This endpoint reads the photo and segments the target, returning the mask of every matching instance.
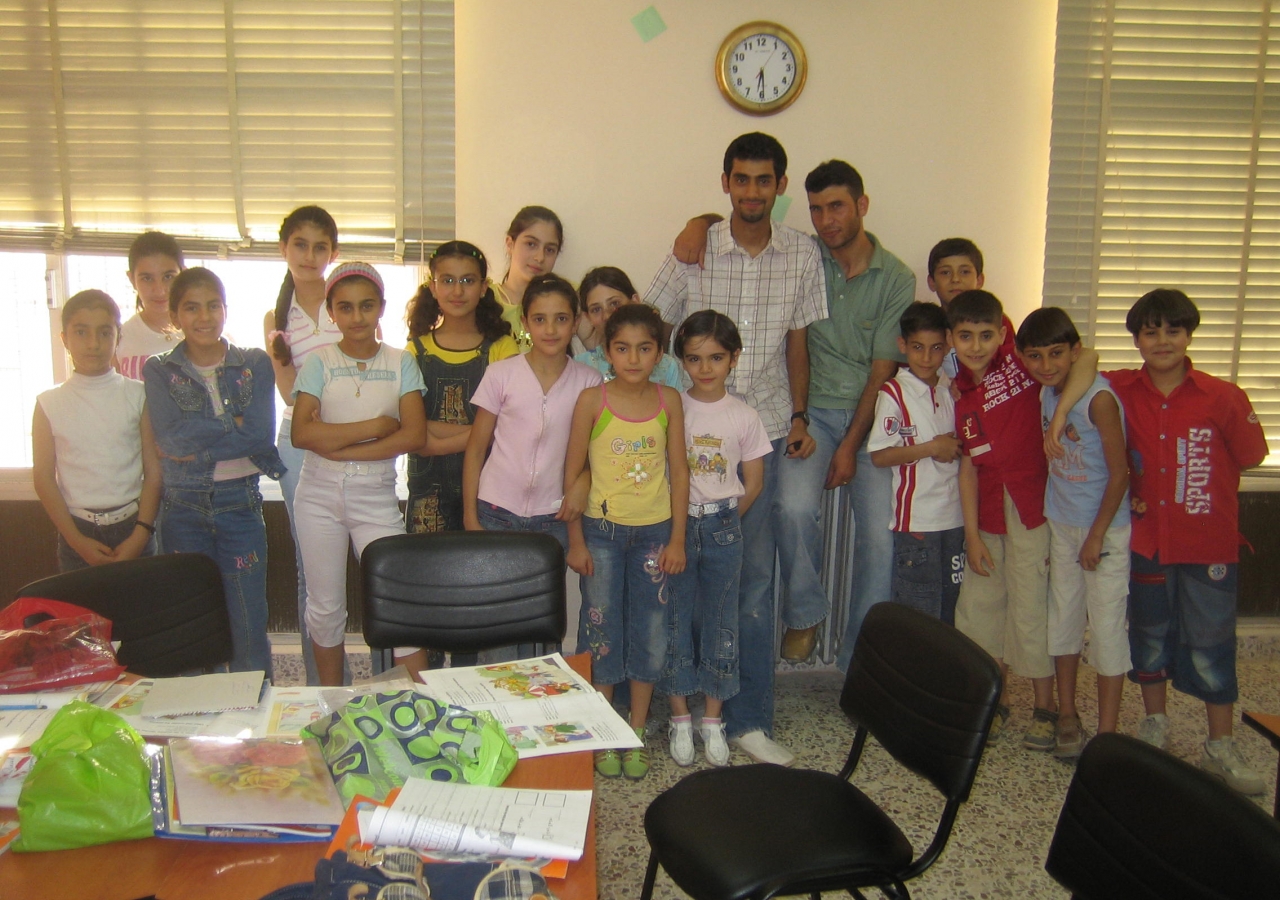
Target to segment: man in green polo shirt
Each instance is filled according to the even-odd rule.
[[[810,210],[824,269],[829,318],[809,324],[808,333],[810,381],[808,410],[792,414],[803,418],[818,447],[808,458],[779,458],[774,527],[785,594],[781,605],[785,634],[780,655],[787,660],[803,661],[813,654],[818,628],[830,613],[822,578],[824,540],[819,514],[823,489],[849,488],[841,499],[851,504],[854,533],[853,581],[849,595],[836,601],[848,604],[849,613],[837,656],[841,669],[847,668],[862,620],[872,604],[889,599],[892,570],[892,470],[873,467],[866,449],[866,437],[874,417],[876,394],[903,359],[897,348],[900,316],[914,299],[916,279],[912,271],[862,227],[870,204],[860,175],[849,163],[834,159],[819,165],[805,178]],[[702,263],[708,227],[721,217],[708,214],[692,219],[676,240],[673,255],[684,263]]]
[[[888,527],[892,512],[892,470],[873,467],[865,444],[880,386],[894,375],[902,358],[898,351],[899,317],[914,299],[916,279],[912,271],[863,228],[869,204],[859,173],[845,161],[833,160],[818,165],[806,178],[811,219],[819,241],[826,283],[829,318],[810,324],[808,340],[810,358],[809,431],[818,448],[808,459],[780,459],[775,511],[782,582],[786,587],[781,613],[787,630],[782,647],[783,659],[806,660],[815,646],[817,629],[829,612],[826,592],[821,583],[824,541],[819,517],[822,489],[845,488],[841,501],[851,503],[854,534],[853,576],[850,595],[835,602],[848,602],[848,619],[838,652],[838,666],[847,668],[862,620],[871,605],[890,598],[893,541]]]

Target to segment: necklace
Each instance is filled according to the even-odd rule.
[[[357,379],[357,387],[355,395],[358,399],[361,395],[362,388],[367,378],[369,373],[372,369],[372,363],[376,360],[381,348],[379,344],[378,352],[368,360],[356,360],[356,366],[358,374]]]

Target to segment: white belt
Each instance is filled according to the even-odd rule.
[[[377,475],[395,472],[394,461],[347,462],[322,458],[317,456],[314,460],[315,464],[324,469],[342,472],[347,475],[361,476],[366,475]]]
[[[114,510],[100,511],[78,508],[69,508],[69,512],[75,517],[99,526],[111,525],[124,521],[138,512],[140,506],[136,500]]]
[[[689,504],[688,509],[688,515],[694,517],[700,517],[717,513],[725,510],[736,509],[738,505],[738,498],[735,497],[724,500],[700,504]]]

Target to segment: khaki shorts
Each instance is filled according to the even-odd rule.
[[[1130,650],[1126,624],[1130,569],[1130,524],[1109,528],[1103,538],[1101,559],[1096,571],[1084,571],[1077,558],[1090,529],[1061,523],[1050,520],[1050,594],[1048,624],[1048,651],[1053,656],[1081,653],[1087,619],[1090,636],[1089,663],[1103,676],[1123,675],[1130,670]]]
[[[1017,675],[1030,678],[1051,677],[1054,671],[1047,644],[1049,531],[1047,523],[1028,530],[1022,524],[1017,510],[1006,489],[1004,493],[1004,509],[1007,533],[1002,535],[979,532],[994,563],[994,571],[985,577],[976,573],[968,560],[956,611],[956,627],[998,660],[1004,660]]]

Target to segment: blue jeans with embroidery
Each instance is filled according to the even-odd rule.
[[[715,699],[727,700],[739,692],[738,651],[738,604],[743,552],[743,535],[737,509],[725,509],[717,512],[688,518],[686,536],[686,570],[674,578],[671,631],[673,646],[663,687],[668,694],[685,696],[698,692]]]
[[[662,677],[666,664],[671,586],[667,575],[658,569],[658,557],[670,537],[671,520],[644,526],[624,526],[607,520],[583,516],[581,521],[586,545],[593,560],[594,575],[581,578],[583,602],[579,623],[578,649],[588,648],[593,658],[592,682],[599,685],[614,685],[626,680],[655,683]]]
[[[180,552],[201,553],[213,559],[220,569],[231,628],[233,651],[230,671],[263,671],[269,679],[272,673],[270,644],[267,635],[267,541],[257,475],[215,483],[212,490],[166,489],[163,502],[162,550],[167,553]]]

